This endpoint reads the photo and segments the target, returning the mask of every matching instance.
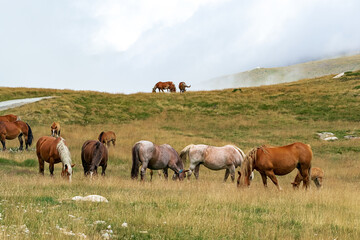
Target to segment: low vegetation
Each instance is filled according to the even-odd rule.
[[[84,91],[8,88],[0,88],[1,100],[30,97],[51,96],[57,97],[5,111],[0,114],[15,113],[32,126],[36,142],[39,137],[50,134],[50,126],[53,121],[60,121],[62,129],[62,136],[66,139],[75,164],[73,182],[70,184],[60,178],[60,164],[55,167],[55,178],[50,178],[46,164],[44,177],[37,175],[38,167],[34,144],[29,151],[17,152],[18,140],[8,141],[8,146],[12,151],[0,152],[0,238],[5,239],[77,239],[88,238],[101,239],[107,236],[116,239],[336,239],[360,239],[360,214],[359,199],[360,164],[358,157],[360,150],[359,139],[347,140],[343,137],[347,135],[360,136],[359,75],[355,72],[336,79],[330,76],[265,87],[243,88],[239,91],[228,90],[205,92],[187,92],[183,94],[142,93],[127,95]],[[283,191],[279,193],[270,181],[268,190],[263,188],[258,172],[249,189],[237,189],[235,182],[222,183],[224,171],[214,172],[201,167],[199,181],[192,178],[183,182],[166,181],[155,174],[153,182],[149,182],[149,171],[145,183],[130,180],[131,158],[131,146],[142,138],[159,144],[168,143],[178,151],[190,143],[201,143],[215,145],[235,144],[246,152],[255,146],[263,144],[283,145],[298,141],[311,144],[314,154],[313,165],[325,170],[324,188],[318,192],[314,186],[308,191],[293,191],[290,182],[295,178],[296,172],[278,178]],[[81,146],[86,139],[95,139],[102,130],[113,130],[117,135],[117,145],[109,149],[110,158],[105,178],[99,177],[92,181],[83,176],[80,155]],[[107,198],[109,203],[72,202],[71,197],[98,194]],[[316,132],[331,131],[340,139],[332,142],[318,140]],[[124,221],[129,226],[123,227]]]

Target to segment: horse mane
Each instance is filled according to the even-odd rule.
[[[102,131],[99,136],[98,139],[101,143],[101,139],[104,133],[104,131]]]
[[[246,157],[245,153],[238,147],[234,145],[229,145],[231,146],[236,150],[239,152],[243,159],[243,162]],[[238,163],[238,166],[241,166],[241,161],[239,165]]]
[[[69,173],[73,172],[71,171],[71,156],[70,152],[68,148],[65,144],[64,140],[61,136],[60,139],[60,140],[57,145],[56,148],[60,156],[60,158],[63,164],[63,166],[67,165]]]
[[[259,148],[260,147],[256,147],[252,149],[251,149],[249,153],[246,156],[244,160],[244,163],[242,168],[244,172],[244,176],[248,176],[253,169],[254,162],[256,161],[257,155],[257,151]]]

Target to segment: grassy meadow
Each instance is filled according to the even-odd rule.
[[[330,76],[277,85],[252,88],[244,88],[239,91],[228,90],[203,92],[187,92],[183,94],[142,93],[127,95],[85,91],[14,88],[0,88],[0,101],[41,96],[54,96],[54,98],[0,112],[0,115],[11,113],[18,115],[32,127],[35,138],[29,151],[17,152],[18,140],[7,141],[8,151],[0,153],[0,239],[223,239],[360,239],[360,233],[360,139],[346,140],[345,135],[360,136],[360,73],[355,71],[335,80]],[[290,183],[295,178],[296,172],[277,178],[284,191],[279,192],[269,179],[267,190],[262,185],[260,174],[255,171],[255,178],[250,187],[238,189],[235,182],[223,182],[224,171],[211,171],[202,166],[198,182],[193,178],[182,182],[166,181],[155,174],[153,181],[149,182],[149,170],[145,182],[130,180],[131,160],[131,148],[138,140],[149,140],[158,144],[169,143],[179,152],[190,143],[216,145],[235,144],[247,153],[251,148],[264,144],[283,145],[298,141],[310,144],[314,154],[313,165],[325,170],[324,188],[318,191],[313,183],[310,190],[293,190]],[[48,164],[45,165],[45,176],[39,176],[35,147],[38,138],[50,134],[50,126],[53,121],[60,121],[62,129],[62,136],[66,139],[75,165],[72,184],[60,178],[60,164],[56,165],[54,178],[49,177]],[[109,160],[105,178],[100,176],[92,180],[84,177],[80,157],[81,146],[87,139],[95,139],[102,130],[113,130],[117,135],[117,145],[109,148]],[[71,197],[100,194],[108,199],[108,203],[74,202]],[[324,131],[334,132],[339,140],[331,142],[321,141],[315,133]],[[124,221],[128,226],[122,228]]]

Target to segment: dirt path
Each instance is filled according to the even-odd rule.
[[[26,104],[36,102],[45,99],[54,98],[51,96],[47,96],[49,97],[43,97],[31,98],[19,99],[4,101],[0,102],[0,111],[1,111],[12,108],[18,107]]]

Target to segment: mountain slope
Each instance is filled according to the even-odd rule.
[[[347,71],[360,70],[360,55],[353,55],[355,56],[350,56],[303,63],[289,66],[273,68],[257,68],[249,71],[228,75],[215,78],[203,83],[203,88],[208,90],[213,89],[219,89],[241,87],[248,87],[274,84],[295,81],[306,78],[313,78],[331,74],[335,74]]]

